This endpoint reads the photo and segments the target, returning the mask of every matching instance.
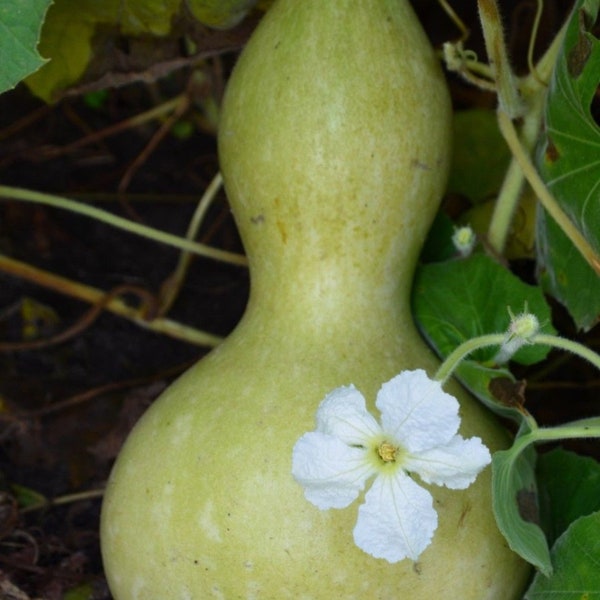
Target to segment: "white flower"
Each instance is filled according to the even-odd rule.
[[[477,240],[476,236],[472,228],[468,225],[456,228],[455,228],[452,240],[454,246],[460,255],[464,258],[470,256]]]
[[[416,560],[430,543],[437,526],[437,517],[431,494],[415,482],[415,473],[424,483],[442,485],[455,489],[466,489],[491,459],[489,452],[479,438],[464,439],[457,434],[460,422],[457,399],[443,391],[439,382],[431,380],[423,370],[403,372],[382,385],[375,404],[381,413],[381,426],[367,410],[364,397],[354,386],[341,387],[328,394],[319,407],[316,418],[316,430],[303,435],[294,446],[292,475],[304,488],[305,497],[320,509],[345,508],[359,496],[369,478],[375,478],[358,511],[358,518],[354,531],[354,541],[361,549],[377,558],[383,558],[392,563],[408,558]]]

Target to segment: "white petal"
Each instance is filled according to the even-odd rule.
[[[375,470],[368,462],[365,450],[348,446],[336,438],[320,432],[309,432],[301,437],[294,446],[292,460],[292,475],[303,486],[306,499],[322,510],[333,508],[344,508],[357,498],[367,479]]]
[[[406,457],[402,465],[406,470],[418,473],[423,481],[439,485],[444,485],[452,489],[465,489],[474,482],[479,472],[492,461],[489,451],[479,438],[464,439],[457,435],[446,445]]]
[[[378,476],[365,496],[365,503],[359,507],[359,516],[354,532],[355,543],[363,550],[377,558],[383,558],[392,563],[408,558],[416,560],[423,551],[430,543],[434,532],[437,527],[437,514],[433,507],[433,500],[429,492],[419,486],[407,475],[399,469],[394,475]]]
[[[317,431],[331,435],[350,445],[365,446],[372,437],[380,433],[381,429],[374,417],[367,411],[364,397],[353,385],[335,389],[323,400],[317,411]]]
[[[385,433],[394,437],[395,441],[410,452],[418,452],[448,443],[457,432],[460,422],[458,412],[459,406],[456,399],[443,391],[440,383],[430,379],[422,369],[413,371],[404,371],[389,381],[383,384],[378,394],[376,404],[381,413],[382,426]]]

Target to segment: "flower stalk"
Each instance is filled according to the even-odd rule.
[[[469,339],[458,346],[444,361],[434,376],[434,380],[438,381],[443,385],[452,375],[461,362],[469,355],[478,350],[493,346],[501,346],[493,361],[496,365],[506,363],[524,345],[537,344],[551,347],[569,352],[586,360],[600,370],[600,356],[589,348],[577,342],[551,334],[538,333],[539,323],[536,316],[530,313],[523,313],[511,319],[511,324],[506,333],[489,334]]]

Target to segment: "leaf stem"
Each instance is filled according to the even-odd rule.
[[[461,344],[448,355],[434,376],[434,380],[438,381],[443,385],[453,373],[463,359],[470,354],[475,351],[482,348],[492,346],[498,346],[502,344],[506,336],[504,333],[498,333],[496,334],[490,334],[470,339]]]
[[[492,346],[502,346],[506,341],[507,333],[496,333],[476,337],[463,342],[450,353],[439,368],[434,378],[443,385],[452,374],[464,358],[476,350]],[[537,344],[557,348],[574,354],[586,360],[600,371],[600,355],[582,344],[568,339],[553,335],[540,333],[533,336],[527,343]]]
[[[104,496],[105,490],[103,489],[95,489],[82,492],[68,494],[51,499],[45,499],[37,504],[22,508],[20,512],[23,514],[52,507],[84,501],[99,499]]]
[[[525,108],[521,99],[516,81],[508,56],[500,14],[496,0],[478,0],[479,13],[487,54],[494,73],[500,108],[513,118],[523,116]]]
[[[198,330],[167,318],[157,318],[149,320],[140,309],[128,305],[120,297],[112,297],[108,298],[106,293],[90,286],[62,277],[0,254],[0,270],[23,279],[92,304],[102,304],[105,309],[120,316],[128,319],[145,328],[183,341],[201,346],[215,347],[222,341],[221,337]]]
[[[6,186],[0,186],[0,197],[27,202],[32,202],[67,210],[81,215],[86,216],[136,235],[200,255],[204,257],[240,266],[247,266],[247,260],[245,256],[199,243],[138,223],[103,210],[83,203],[53,195],[25,189]]]
[[[499,254],[503,252],[507,241],[514,214],[519,202],[525,181],[525,177],[520,163],[513,155],[497,198],[488,231],[488,241],[493,249]],[[537,140],[541,125],[543,106],[543,95],[533,96],[533,102],[524,117],[520,136],[518,136],[519,143],[527,152],[531,152]],[[500,112],[503,117],[509,118],[500,108],[497,115],[500,120]]]
[[[538,75],[536,66],[533,59],[534,50],[543,11],[544,4],[543,0],[537,0],[536,12],[528,47],[527,56],[527,62],[530,73],[532,75],[542,83],[544,82]]]
[[[517,437],[509,451],[511,455],[516,456],[522,452],[528,446],[533,444],[571,439],[592,438],[600,437],[600,422],[595,422],[599,419],[586,419],[569,423],[553,427],[537,427]]]
[[[498,111],[498,120],[501,132],[516,160],[543,207],[556,222],[573,244],[596,273],[600,274],[600,258],[586,239],[572,222],[551,194],[532,163],[527,151],[521,143],[512,120],[503,111]]]
[[[125,130],[130,129],[145,124],[149,121],[161,118],[167,114],[177,110],[183,103],[187,102],[187,95],[184,93],[144,112],[140,113],[114,124],[99,131],[95,131],[84,137],[64,146],[45,152],[45,158],[52,158],[73,152],[87,145],[101,141],[106,138],[117,134]]]
[[[159,314],[162,316],[168,313],[176,298],[180,290],[192,258],[192,254],[188,251],[182,251],[175,269],[163,287],[163,292],[159,309]],[[212,202],[221,188],[223,182],[221,174],[217,173],[204,193],[189,223],[185,238],[186,240],[193,241],[197,234],[203,222],[205,216]]]
[[[588,361],[600,371],[600,356],[595,352],[589,348],[575,341],[557,336],[546,334],[537,334],[532,338],[533,343],[549,346],[567,351],[580,357]]]
[[[516,134],[516,130],[514,136],[526,153],[530,155],[537,141],[542,123],[546,94],[547,82],[550,78],[563,41],[566,28],[566,23],[553,40],[551,44],[530,74],[520,80],[518,85],[525,102],[527,110],[523,116],[523,122],[520,135]],[[512,152],[513,156],[497,199],[488,230],[488,241],[492,248],[499,254],[503,253],[507,240],[515,211],[521,196],[525,178],[521,164]],[[498,111],[498,121],[502,118],[509,120],[509,115],[502,111],[502,103]]]
[[[600,424],[586,425],[582,423],[576,422],[562,425],[550,428],[539,428],[528,434],[534,436],[533,443],[557,441],[569,439],[592,438],[600,437]]]

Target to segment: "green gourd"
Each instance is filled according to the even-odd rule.
[[[240,58],[227,88],[220,125],[219,152],[226,188],[249,260],[251,280],[250,300],[242,321],[224,343],[177,380],[147,412],[127,440],[108,483],[102,516],[102,550],[108,581],[116,600],[301,599],[511,599],[519,596],[529,568],[509,550],[492,515],[489,467],[467,491],[431,486],[440,522],[432,542],[416,563],[406,560],[393,564],[369,556],[354,545],[352,535],[359,503],[342,510],[321,511],[307,501],[291,474],[292,447],[302,434],[314,428],[315,410],[328,391],[352,383],[368,398],[370,411],[380,385],[404,369],[424,368],[432,375],[438,364],[414,328],[409,305],[411,282],[419,252],[444,189],[450,154],[451,106],[438,62],[407,0],[279,0],[265,16]],[[462,436],[480,436],[492,451],[505,446],[508,438],[491,417],[455,384],[446,386],[461,402]]]

